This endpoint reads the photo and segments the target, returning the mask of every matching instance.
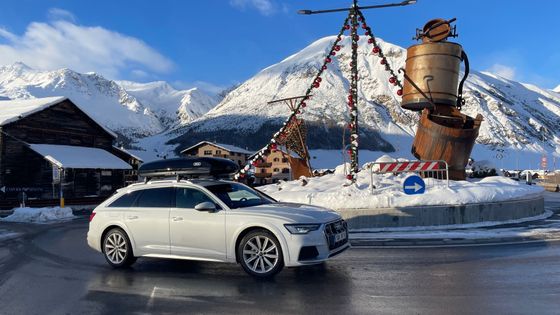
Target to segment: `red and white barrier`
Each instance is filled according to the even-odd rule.
[[[397,162],[379,163],[377,164],[378,168],[373,171],[380,173],[403,172],[424,171],[431,171],[440,170],[440,161],[413,161],[411,162]]]

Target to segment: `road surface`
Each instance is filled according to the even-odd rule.
[[[33,227],[34,232],[22,238],[0,243],[0,314],[66,314],[173,313],[316,314],[517,314],[560,314],[560,242],[547,242],[515,245],[460,247],[455,248],[379,249],[354,248],[323,265],[296,269],[285,269],[274,280],[264,281],[251,278],[238,265],[168,260],[140,259],[131,269],[115,270],[108,266],[101,255],[86,246],[87,219],[82,218],[65,224]]]

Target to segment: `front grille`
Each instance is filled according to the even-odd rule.
[[[343,219],[326,224],[324,232],[330,249],[331,250],[335,249],[347,243],[348,241],[348,237],[347,224]],[[343,234],[345,237],[342,239],[337,241],[336,239],[339,234]]]

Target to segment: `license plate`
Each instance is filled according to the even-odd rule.
[[[347,238],[346,233],[339,233],[334,235],[335,242],[337,243],[346,239]]]

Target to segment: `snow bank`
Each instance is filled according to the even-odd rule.
[[[425,194],[419,195],[406,195],[403,191],[403,181],[412,174],[382,174],[373,176],[373,183],[376,188],[371,191],[369,171],[363,170],[358,173],[356,185],[343,186],[346,182],[344,165],[339,165],[333,174],[302,180],[284,182],[265,186],[258,188],[280,201],[304,203],[322,206],[337,210],[352,209],[365,209],[395,207],[404,207],[424,205],[455,205],[490,202],[495,202],[536,197],[543,194],[544,188],[537,186],[531,186],[500,176],[489,177],[477,180],[463,181],[450,181],[448,189],[444,181],[432,179],[426,180],[427,185]]]
[[[54,223],[62,221],[66,221],[71,219],[75,217],[72,212],[72,208],[67,207],[63,208],[59,207],[31,208],[24,207],[26,208],[14,208],[14,213],[4,218],[0,218],[0,221],[9,222],[37,223]]]

